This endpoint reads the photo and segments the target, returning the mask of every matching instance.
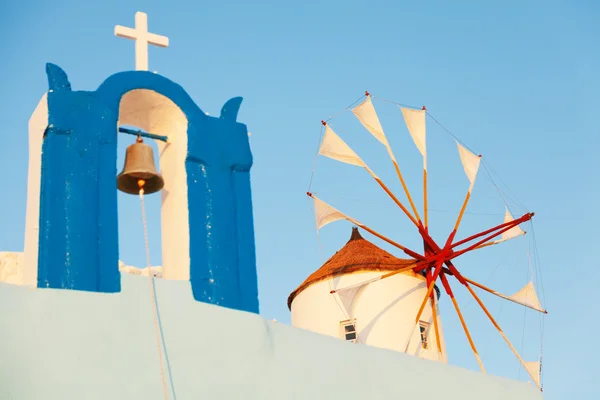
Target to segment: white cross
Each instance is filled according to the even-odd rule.
[[[135,40],[136,70],[148,71],[148,44],[152,44],[161,47],[167,47],[169,43],[168,37],[150,33],[148,31],[148,23],[147,14],[142,12],[136,12],[135,17],[135,29],[122,26],[119,25],[115,26],[115,35],[117,36]]]

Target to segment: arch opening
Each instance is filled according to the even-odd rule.
[[[180,107],[167,97],[153,90],[145,89],[134,89],[124,94],[120,99],[117,127],[127,127],[161,135],[168,137],[168,142],[144,138],[144,142],[152,146],[157,169],[164,179],[164,186],[160,193],[145,197],[152,266],[162,265],[162,275],[163,279],[188,280],[190,275],[188,202],[187,191],[187,176],[185,165],[188,138],[187,134],[188,120]],[[130,257],[143,269],[146,265],[139,198],[119,192],[118,196],[119,208],[119,245],[121,249],[128,247],[121,258]],[[123,166],[126,147],[133,142],[126,134],[119,134],[117,167],[119,172]],[[160,224],[161,230],[156,227]]]

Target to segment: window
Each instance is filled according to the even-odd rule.
[[[427,339],[428,333],[429,324],[426,322],[420,321],[419,324],[421,341],[421,345],[423,349],[428,349],[428,343]]]
[[[357,342],[356,341],[357,337],[356,328],[356,320],[352,321],[348,320],[344,321],[340,321],[341,327],[342,338],[347,341]]]

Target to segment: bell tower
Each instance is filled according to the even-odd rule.
[[[46,64],[49,88],[30,119],[29,132],[30,140],[25,262],[21,283],[42,288],[68,289],[110,293],[121,291],[118,258],[117,190],[136,195],[141,187],[145,194],[161,193],[163,280],[189,280],[196,300],[236,309],[258,313],[258,298],[250,178],[252,159],[246,125],[236,121],[242,98],[233,98],[226,102],[219,117],[209,116],[199,108],[182,87],[165,77],[148,71],[147,43],[166,47],[169,39],[147,32],[147,16],[137,12],[135,29],[116,26],[115,35],[136,39],[136,70],[117,73],[109,77],[94,91],[74,91],[64,71],[56,65]],[[127,158],[123,171],[117,176],[117,141],[121,133],[131,133],[123,125],[139,126],[138,141],[127,149]],[[155,170],[151,149],[141,138],[158,141],[161,172]]]

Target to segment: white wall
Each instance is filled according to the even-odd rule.
[[[306,399],[335,399],[354,400],[381,399],[542,400],[541,392],[533,385],[519,382],[367,346],[355,346],[335,339],[267,321],[255,314],[238,311],[194,301],[189,281],[156,280],[156,290],[165,345],[163,355],[169,399],[255,400]],[[147,277],[123,275],[122,292],[109,294],[55,289],[34,290],[0,283],[0,400],[60,400],[69,399],[102,400],[163,399],[152,304]]]
[[[18,252],[4,252],[0,251],[0,282],[19,285],[22,281],[22,276],[24,260],[24,253]]]
[[[12,283],[30,286],[37,286],[39,235],[39,218],[40,196],[41,174],[41,163],[43,134],[47,127],[48,123],[48,113],[47,92],[42,97],[29,120],[28,129],[29,148],[28,163],[27,200],[24,246],[24,265],[19,268],[18,275]]]
[[[420,320],[429,323],[428,350],[423,349],[421,345],[420,331],[414,320],[423,299],[427,291],[425,277],[410,272],[395,275],[369,284],[355,300],[352,312],[355,319],[359,338],[357,342],[372,346],[404,352],[410,335],[408,353],[423,358],[447,363],[447,357],[438,305],[436,309],[442,349],[442,357],[440,358],[437,349],[431,307],[428,301]],[[345,312],[338,294],[330,294],[330,290],[342,288],[382,275],[382,272],[361,272],[330,279],[313,284],[296,296],[291,306],[292,326],[309,330],[326,335],[343,338],[340,322],[349,319],[349,313]]]

